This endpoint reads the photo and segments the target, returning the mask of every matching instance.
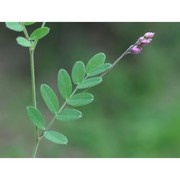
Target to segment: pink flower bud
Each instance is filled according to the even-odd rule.
[[[148,39],[142,38],[144,39],[140,39],[139,41],[140,45],[139,43],[140,46],[144,46],[148,44],[152,41],[152,39]]]
[[[145,37],[141,37],[137,40],[140,42],[145,39],[143,38]]]
[[[153,37],[155,33],[151,32],[148,32],[144,34],[144,37],[147,39],[149,39]]]
[[[139,54],[142,50],[142,48],[137,46],[133,46],[130,50],[131,53],[134,54]]]

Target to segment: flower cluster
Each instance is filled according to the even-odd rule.
[[[150,43],[152,40],[152,39],[155,34],[156,33],[150,32],[148,32],[144,34],[144,36],[139,38],[137,42],[133,45],[131,46],[130,51],[132,54],[138,54],[142,51],[143,47]]]

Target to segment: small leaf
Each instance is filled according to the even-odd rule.
[[[29,118],[35,126],[36,126],[40,129],[43,129],[44,131],[45,127],[45,122],[43,117],[40,111],[34,107],[33,106],[29,106],[25,109],[27,109],[27,113]]]
[[[83,62],[81,61],[79,61],[75,63],[72,69],[72,79],[75,85],[76,83],[76,85],[82,82],[85,76],[85,66]]]
[[[37,22],[23,22],[23,24],[27,26],[35,24]]]
[[[109,63],[104,63],[106,64],[102,64],[98,66],[95,70],[87,74],[89,77],[95,76],[100,74],[108,70],[111,66],[111,64]]]
[[[82,81],[83,82],[76,87],[79,89],[83,89],[92,87],[97,85],[101,83],[102,82],[102,78],[98,77],[92,77],[94,78],[90,78]]]
[[[68,143],[68,139],[62,134],[58,132],[54,131],[53,131],[47,130],[49,131],[45,131],[44,134],[43,134],[46,139],[52,142],[59,144],[67,144]]]
[[[99,65],[104,64],[106,57],[104,53],[99,53],[95,55],[88,61],[88,62],[86,66],[86,73],[89,74],[95,70]]]
[[[44,37],[49,33],[50,29],[51,28],[45,27],[41,27],[33,31],[31,35],[30,36],[31,39],[34,40],[38,40]]]
[[[6,27],[12,30],[19,32],[23,31],[23,26],[19,23],[21,22],[6,22],[5,25],[6,23]]]
[[[82,106],[86,105],[90,103],[94,100],[94,96],[92,94],[85,92],[81,92],[83,93],[79,93],[74,95],[67,100],[67,104],[71,105],[72,106]]]
[[[66,99],[71,95],[72,91],[72,83],[69,75],[67,71],[63,69],[61,69],[60,71],[59,69],[58,76],[58,88],[61,95],[64,99]]]
[[[64,121],[76,120],[81,118],[82,117],[82,113],[79,111],[75,109],[66,109],[62,111],[56,116],[56,118],[57,120]]]
[[[52,113],[57,113],[59,109],[59,104],[58,99],[55,93],[48,85],[44,84],[42,86],[41,84],[40,91],[41,89],[41,94],[45,102],[49,109]]]
[[[24,47],[31,47],[32,46],[31,42],[26,39],[27,38],[21,37],[17,37],[16,40],[18,44]]]

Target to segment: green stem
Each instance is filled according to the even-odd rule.
[[[30,60],[31,74],[31,78],[32,92],[32,97],[33,105],[36,109],[37,106],[36,97],[36,92],[35,79],[35,75],[34,60],[34,50],[29,49],[31,50],[29,51],[30,53]]]
[[[33,105],[36,109],[37,105],[36,96],[36,91],[35,78],[35,74],[34,59],[34,49],[31,49],[29,50],[30,54],[30,62],[31,72],[31,76],[32,92],[32,97]],[[39,139],[38,141],[39,133],[38,129],[35,125],[35,141],[34,148],[33,152],[32,157],[36,157],[37,151],[39,144]]]
[[[32,48],[32,47],[29,48],[30,60],[30,64],[31,74],[31,78],[32,94],[32,98],[33,106],[36,108],[37,107],[36,94],[35,77],[35,72],[34,59],[34,55],[35,47]],[[39,132],[37,127],[35,127],[35,141],[33,153],[32,152],[32,157],[36,157],[37,151],[39,145],[39,141],[38,136],[39,136]],[[30,37],[24,24],[22,23],[24,35],[25,35],[26,39],[30,41]]]
[[[39,41],[35,41],[33,47],[30,47],[29,49],[30,57],[30,61],[31,77],[32,93],[32,98],[33,106],[36,108],[37,107],[36,92],[35,74],[34,58],[34,54],[36,46],[38,42]],[[35,127],[35,142],[33,151],[32,156],[34,158],[36,157],[40,141],[41,141],[41,138],[39,138],[39,132],[37,127]],[[23,27],[23,31],[26,38],[26,39],[30,41],[31,40],[26,28],[24,24],[22,23],[21,23]],[[45,22],[43,22],[41,26],[42,27],[46,26],[45,25]]]
[[[102,74],[101,73],[100,77],[104,77],[107,73],[113,69],[114,67],[125,55],[130,54],[129,49],[130,51],[131,45],[124,53],[120,55],[118,59],[113,63],[110,69],[106,71]]]
[[[53,123],[55,122],[56,118],[56,116],[54,116],[47,126],[46,130],[50,128]],[[59,110],[57,114],[61,112],[65,107],[67,104],[66,100]],[[77,89],[77,86],[72,93],[70,97],[74,95],[76,93]],[[42,135],[43,137],[43,133],[44,133],[43,131]]]
[[[39,138],[38,138],[36,143],[35,144],[34,149],[32,155],[33,158],[36,158],[37,153],[41,139]]]

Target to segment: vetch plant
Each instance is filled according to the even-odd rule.
[[[33,22],[6,22],[6,27],[14,31],[23,32],[24,36],[18,36],[16,39],[17,43],[22,46],[29,49],[30,63],[31,73],[32,95],[32,105],[26,107],[28,117],[29,117],[35,128],[35,142],[32,157],[36,157],[40,142],[44,138],[52,142],[59,144],[67,144],[68,140],[66,136],[59,132],[50,129],[55,121],[71,121],[79,119],[82,117],[82,113],[78,109],[79,106],[84,106],[89,104],[94,101],[94,97],[92,93],[86,92],[91,88],[99,84],[103,81],[103,77],[111,70],[112,70],[117,63],[127,54],[139,54],[143,49],[147,45],[151,42],[153,37],[155,33],[149,32],[146,33],[141,37],[122,54],[113,64],[105,62],[106,58],[105,53],[99,53],[95,55],[88,61],[86,65],[81,61],[77,61],[73,66],[72,70],[70,75],[65,69],[60,69],[57,76],[57,86],[60,94],[64,100],[64,103],[60,105],[58,98],[53,90],[50,86],[46,84],[42,84],[40,87],[40,91],[43,99],[49,110],[53,115],[52,119],[48,121],[48,124],[45,123],[45,119],[40,111],[37,106],[36,91],[34,57],[34,53],[39,40],[47,36],[51,29],[47,27],[44,21],[41,26],[33,31],[31,34],[28,33],[27,28],[35,23]]]

